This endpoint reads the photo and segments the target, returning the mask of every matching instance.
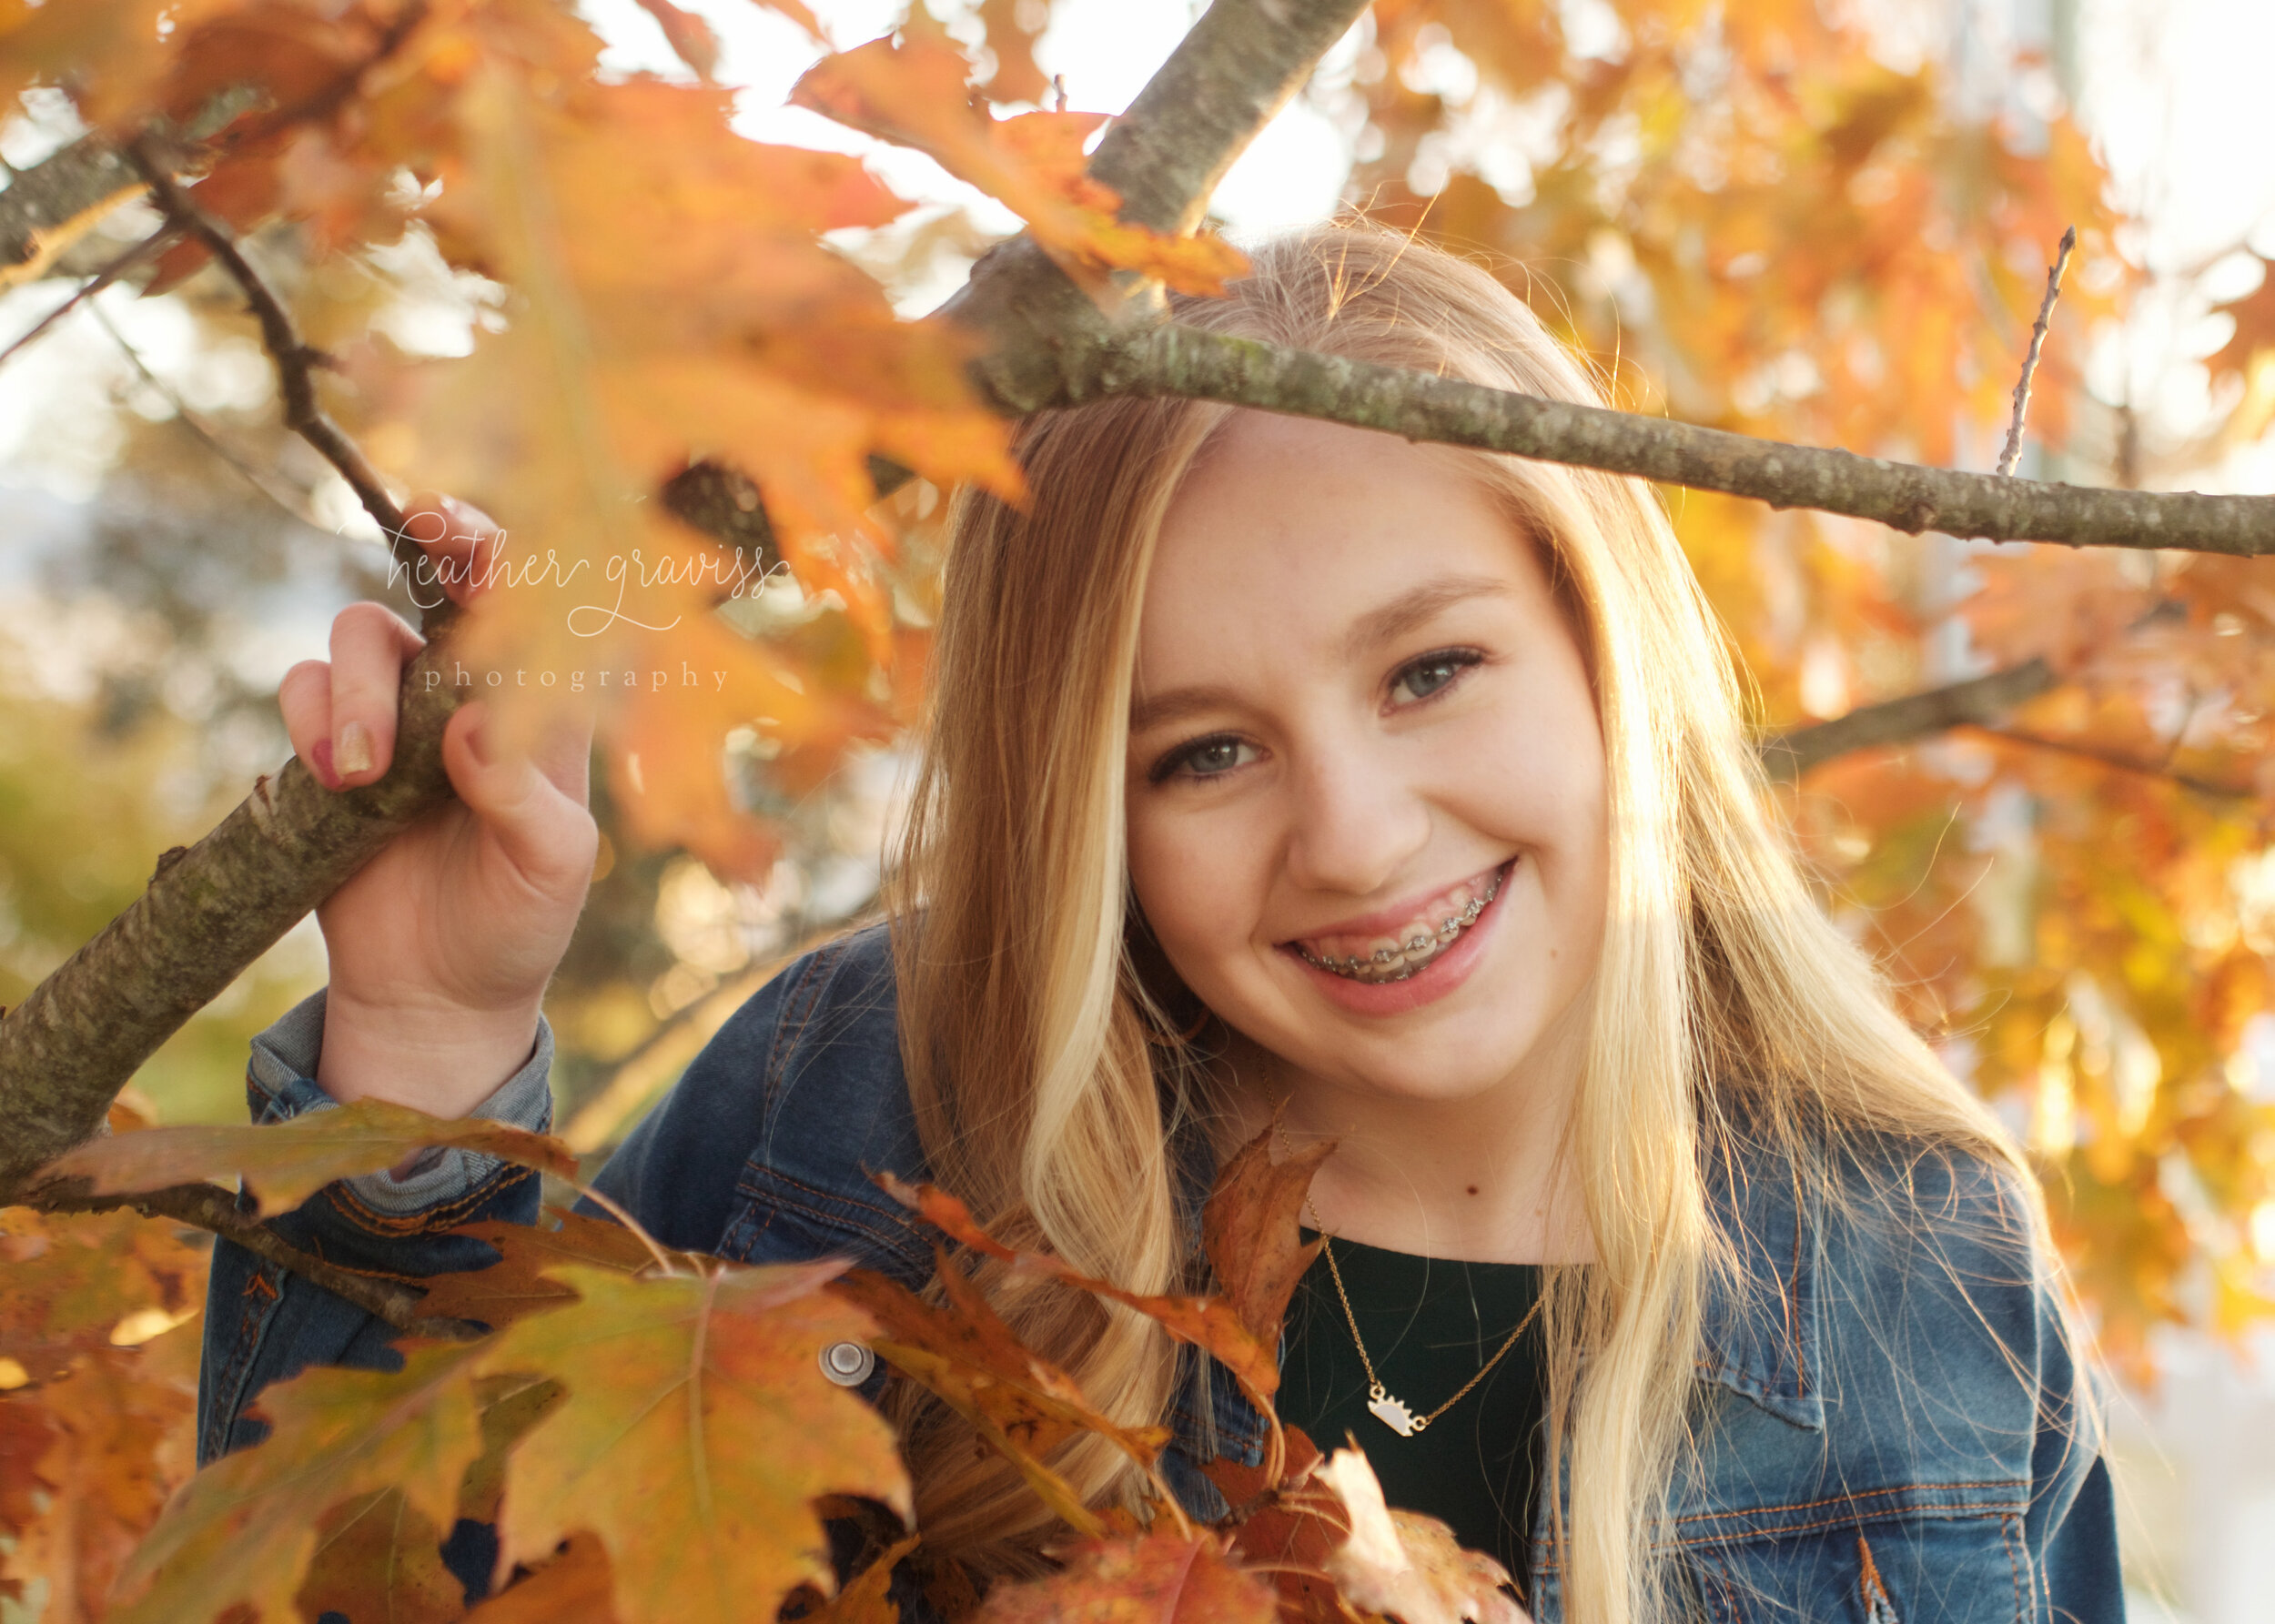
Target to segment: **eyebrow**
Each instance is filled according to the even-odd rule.
[[[1354,660],[1422,626],[1455,604],[1476,597],[1510,595],[1509,584],[1493,577],[1453,575],[1420,584],[1354,620],[1340,641],[1338,652],[1344,660]],[[1198,713],[1237,706],[1238,695],[1228,688],[1204,685],[1173,689],[1132,703],[1128,727],[1133,735]]]

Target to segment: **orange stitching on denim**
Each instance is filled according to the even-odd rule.
[[[2009,1516],[2001,1519],[2002,1542],[2009,1560],[2011,1581],[2014,1587],[2018,1618],[2025,1616],[2030,1611],[2028,1596],[2016,1552],[2014,1518]]]
[[[326,1197],[342,1217],[369,1233],[391,1236],[415,1235],[452,1226],[457,1218],[534,1175],[529,1168],[507,1165],[494,1185],[486,1177],[479,1188],[442,1206],[419,1214],[399,1215],[381,1213],[362,1201],[344,1182],[326,1187]]]
[[[1950,1483],[1910,1482],[1876,1490],[1858,1491],[1806,1502],[1749,1508],[1744,1511],[1732,1510],[1694,1513],[1675,1519],[1680,1523],[1712,1520],[1736,1516],[1759,1516],[1776,1512],[1813,1510],[1827,1506],[1910,1493],[1925,1489],[2024,1488],[2025,1483],[2012,1479]]]
[[[1854,1518],[1841,1517],[1787,1527],[1784,1526],[1744,1533],[1701,1535],[1669,1542],[1672,1548],[1736,1544],[1757,1539],[1775,1539],[1806,1532],[1854,1525]],[[1946,1521],[1967,1521],[1997,1518],[2004,1524],[2009,1522],[2023,1508],[2016,1504],[1974,1509],[1925,1508],[1927,1514]],[[1874,1514],[1874,1520],[1890,1520],[1889,1513]]]
[[[777,1167],[766,1164],[763,1171],[773,1178],[816,1199],[840,1201],[889,1220],[913,1236],[915,1232],[906,1209],[864,1199],[861,1196],[813,1185]],[[758,1199],[765,1199],[765,1192],[753,1188],[744,1181],[750,1176],[751,1169],[746,1162],[743,1174],[738,1177],[738,1192]],[[852,1223],[850,1217],[839,1221]]]
[[[279,1295],[277,1287],[269,1283],[257,1268],[248,1277],[246,1286],[240,1295],[248,1296],[257,1295],[274,1301]]]
[[[787,991],[784,1013],[777,1021],[765,1070],[765,1096],[771,1100],[778,1091],[788,1054],[795,1048],[823,996],[825,983],[835,960],[842,957],[851,938],[842,938],[818,950],[796,985]],[[790,1001],[803,998],[803,1004],[793,1011]]]

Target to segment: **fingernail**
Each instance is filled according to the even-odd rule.
[[[337,791],[340,786],[340,779],[334,763],[332,744],[329,739],[319,739],[314,742],[311,751],[311,767],[318,781],[328,789]]]
[[[342,777],[369,771],[374,763],[370,737],[364,723],[350,721],[339,730],[334,753],[338,772]]]

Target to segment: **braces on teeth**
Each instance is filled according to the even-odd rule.
[[[1482,895],[1474,897],[1462,910],[1442,921],[1434,933],[1417,933],[1397,949],[1377,949],[1370,957],[1316,955],[1299,943],[1294,945],[1299,955],[1316,967],[1373,985],[1405,980],[1427,966],[1474,921],[1496,895],[1506,873],[1506,868],[1494,870]],[[1359,973],[1386,971],[1395,964],[1404,964],[1397,974]]]

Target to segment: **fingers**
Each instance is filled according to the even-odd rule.
[[[364,602],[351,605],[334,618],[330,640],[329,741],[332,788],[360,787],[383,776],[390,761],[396,738],[401,670],[424,644],[415,632],[382,604]]]
[[[578,796],[541,768],[536,757],[501,752],[487,703],[476,700],[461,706],[446,725],[442,741],[442,762],[459,797],[484,822],[507,857],[535,884],[550,889],[581,884],[589,878],[597,848],[596,826]],[[555,749],[565,748],[560,729],[546,743]]]
[[[453,601],[464,607],[487,588],[496,555],[503,540],[503,531],[477,508],[436,491],[417,492],[404,509],[404,535],[420,546],[433,574],[415,583],[417,600],[429,602],[434,584],[439,584]]]

